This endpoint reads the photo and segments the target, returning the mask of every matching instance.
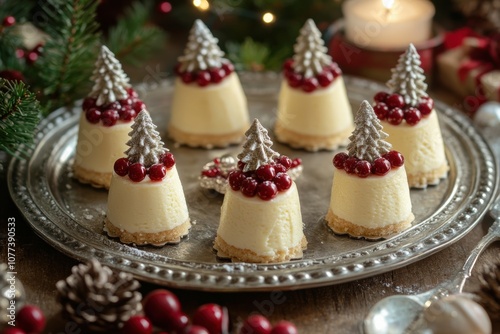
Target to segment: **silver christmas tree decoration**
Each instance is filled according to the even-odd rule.
[[[328,50],[325,46],[320,32],[312,19],[308,19],[300,31],[294,47],[293,66],[294,71],[303,75],[304,78],[314,77],[322,72],[324,67],[332,63],[331,57],[327,54]]]
[[[249,130],[245,133],[246,141],[243,146],[243,151],[236,157],[241,161],[245,163],[243,170],[243,172],[257,170],[260,166],[272,163],[280,154],[271,149],[273,143],[268,134],[268,132],[256,118],[254,120]]]
[[[414,107],[418,105],[422,97],[428,96],[426,92],[427,86],[425,79],[424,71],[421,67],[420,57],[412,43],[411,43],[405,53],[401,55],[395,68],[392,69],[392,77],[387,83],[387,85],[392,92],[402,95],[406,104]]]
[[[361,104],[354,121],[355,125],[355,129],[349,138],[350,142],[347,147],[349,156],[353,156],[361,160],[365,160],[371,163],[376,159],[389,152],[392,148],[391,144],[384,140],[388,135],[382,129],[383,127],[380,121],[374,112],[372,107],[365,99]]]
[[[144,167],[148,168],[151,166],[160,162],[160,157],[168,150],[165,148],[158,131],[156,131],[156,126],[153,122],[147,110],[143,109],[134,120],[132,126],[132,130],[129,134],[130,138],[126,145],[130,147],[125,153],[131,163],[141,163]]]
[[[91,79],[94,81],[94,85],[89,95],[91,97],[96,98],[96,106],[106,105],[128,97],[127,88],[131,87],[129,83],[129,79],[125,72],[122,69],[121,63],[116,59],[114,55],[106,46],[102,45],[95,66]]]
[[[195,72],[212,68],[220,68],[225,60],[223,57],[225,53],[218,47],[218,39],[213,36],[211,32],[201,20],[197,19],[190,31],[187,44],[184,50],[184,54],[178,58],[180,65],[179,71],[184,72]]]

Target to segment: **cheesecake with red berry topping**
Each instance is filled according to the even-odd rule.
[[[218,147],[223,147],[241,142],[249,125],[247,102],[238,76],[229,60],[222,58],[224,54],[217,45],[218,40],[213,36],[208,28],[200,20],[196,20],[190,32],[189,40],[183,56],[179,57],[176,72],[170,119],[168,125],[168,134],[176,142],[190,146],[207,148]]]
[[[79,127],[75,157],[73,168],[75,177],[82,183],[89,183],[96,187],[109,188],[114,161],[123,156],[131,127],[132,122],[138,112],[145,108],[145,104],[139,99],[137,94],[128,82],[128,78],[122,69],[120,64],[106,46],[102,46],[101,51],[96,62],[94,73],[91,78],[95,82],[92,90],[84,100],[82,106],[83,111],[79,120]]]
[[[243,151],[238,155],[238,170],[232,171],[229,175],[227,188],[221,210],[221,215],[214,246],[219,257],[228,258],[234,261],[263,263],[288,261],[292,259],[302,258],[307,242],[303,232],[303,225],[299,197],[296,185],[287,173],[292,165],[292,160],[285,156],[281,156],[271,149],[272,142],[269,137],[266,130],[256,118],[246,134],[247,140],[243,147]]]
[[[339,153],[334,156],[333,163],[335,167],[332,186],[330,204],[326,217],[327,224],[335,233],[370,239],[384,238],[400,232],[409,227],[414,219],[405,167],[405,160],[402,154],[392,149],[390,144],[384,140],[388,135],[382,131],[382,126],[370,105],[367,101],[363,101],[357,114],[355,122],[356,128],[350,137],[350,142],[347,147],[348,153]]]
[[[439,184],[440,180],[446,178],[449,168],[445,154],[444,144],[437,114],[434,108],[434,101],[426,93],[425,77],[420,66],[419,55],[411,44],[407,51],[401,56],[398,64],[393,70],[393,75],[387,84],[391,92],[379,92],[374,97],[374,111],[382,122],[384,129],[389,135],[388,141],[393,145],[394,149],[399,151],[406,157],[405,164],[410,187],[419,188],[424,188],[429,185]]]
[[[119,237],[121,242],[139,245],[149,244],[157,246],[161,246],[167,243],[178,243],[182,237],[187,235],[191,224],[182,185],[176,168],[174,155],[165,149],[159,135],[147,111],[143,109],[135,119],[130,135],[130,140],[126,143],[129,147],[126,153],[127,157],[121,158],[116,160],[109,190],[107,212],[104,230],[112,237]]]
[[[284,78],[280,91],[278,102],[278,113],[274,131],[278,141],[286,143],[295,148],[303,148],[311,151],[315,151],[323,149],[332,150],[347,143],[347,139],[353,128],[353,117],[341,71],[328,54],[320,33],[313,21],[309,18],[301,30],[294,47],[295,53],[292,59],[287,60],[284,65]]]

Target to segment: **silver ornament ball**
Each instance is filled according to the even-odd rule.
[[[500,102],[490,101],[481,105],[475,114],[473,118],[474,124],[482,128],[493,127],[500,126]]]

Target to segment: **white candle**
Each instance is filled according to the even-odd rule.
[[[345,20],[345,32],[348,40],[362,47],[378,49],[382,48],[397,49],[404,49],[411,43],[417,44],[426,41],[431,37],[432,31],[432,18],[435,12],[435,8],[429,1],[423,0],[349,0],[344,3],[342,9]]]

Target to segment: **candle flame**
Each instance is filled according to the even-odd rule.
[[[388,10],[391,10],[392,6],[393,8],[394,2],[396,0],[382,0],[382,3],[384,7]]]

